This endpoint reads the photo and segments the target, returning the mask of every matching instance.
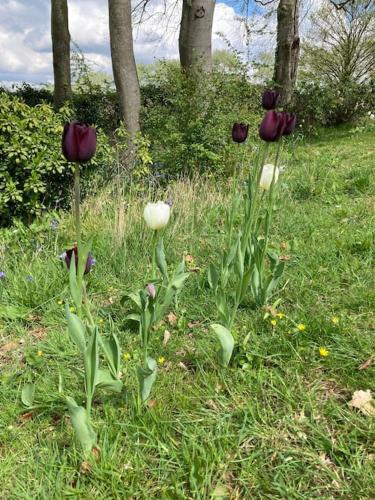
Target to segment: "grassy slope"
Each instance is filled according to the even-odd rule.
[[[94,252],[99,264],[88,280],[103,332],[110,328],[109,315],[116,320],[123,350],[132,354],[123,369],[127,392],[112,399],[98,391],[93,416],[99,436],[101,456],[88,475],[78,474],[81,458],[74,444],[69,419],[52,401],[56,394],[60,369],[68,391],[79,400],[83,396],[76,378],[68,367],[80,362],[66,335],[61,300],[67,297],[66,274],[54,256],[70,241],[69,221],[63,221],[56,237],[40,223],[36,231],[22,235],[20,229],[11,234],[3,263],[8,278],[1,283],[1,305],[26,306],[29,320],[1,320],[0,465],[1,498],[59,498],[68,495],[84,498],[210,498],[214,491],[236,498],[372,498],[375,490],[375,420],[347,407],[354,389],[375,389],[374,365],[362,371],[357,368],[373,354],[374,346],[374,142],[373,132],[343,130],[325,133],[310,143],[298,146],[282,179],[283,196],[276,217],[272,241],[288,257],[287,280],[279,309],[288,316],[272,327],[264,312],[242,307],[236,320],[238,349],[233,368],[218,374],[213,360],[217,346],[206,328],[215,315],[212,298],[205,286],[205,269],[220,247],[222,215],[226,189],[199,182],[172,186],[169,194],[174,200],[174,216],[166,237],[169,260],[176,263],[184,251],[194,256],[194,264],[203,270],[193,274],[180,300],[177,325],[161,325],[155,336],[153,355],[166,357],[154,387],[155,406],[137,415],[133,402],[139,344],[137,336],[125,328],[119,300],[123,291],[140,286],[146,268],[150,234],[144,229],[140,215],[142,203],[131,199],[120,228],[125,238],[116,238],[113,205],[103,198],[86,204],[86,232],[95,234]],[[21,416],[20,392],[25,381],[35,380],[43,410],[30,418]],[[161,347],[165,327],[173,334],[166,347]],[[327,359],[318,356],[321,345],[331,351]],[[298,332],[295,325],[305,323],[306,331]],[[338,325],[331,322],[334,315],[340,319]],[[12,342],[8,353],[3,346]],[[24,279],[32,274],[34,282]]]

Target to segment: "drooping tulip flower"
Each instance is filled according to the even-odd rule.
[[[274,166],[273,164],[265,164],[262,169],[262,171],[259,183],[260,187],[267,192],[270,188],[272,183],[273,176],[274,174],[274,183],[276,183],[278,179],[279,175],[279,168]]]
[[[283,135],[289,135],[294,131],[296,124],[297,117],[296,116],[294,113],[284,113],[285,115],[285,126],[284,130]]]
[[[83,163],[89,161],[94,155],[96,151],[96,129],[85,123],[81,123],[76,121],[74,121],[65,124],[62,139],[62,150],[65,157],[68,161]]]
[[[156,289],[154,284],[153,283],[149,283],[146,287],[146,291],[149,296],[153,299],[155,299],[156,295]]]
[[[148,202],[145,208],[143,216],[146,223],[149,228],[155,230],[159,230],[165,227],[169,221],[170,215],[170,205],[162,201],[159,201],[155,203]]]
[[[275,110],[267,111],[263,119],[259,128],[259,134],[260,138],[267,142],[272,142],[276,141],[283,135],[286,123],[286,118],[284,113],[273,111]]]
[[[275,109],[278,105],[280,101],[281,96],[279,92],[277,90],[273,90],[267,89],[269,90],[264,91],[262,98],[262,107],[267,110],[271,110]]]
[[[77,270],[78,264],[78,249],[76,245],[72,248],[67,250],[60,255],[60,259],[65,261],[67,268],[70,269],[70,264],[73,256],[74,254],[76,268]],[[85,274],[89,273],[92,268],[96,263],[96,261],[94,257],[90,254],[89,254],[86,261],[84,273]]]
[[[232,128],[232,138],[234,142],[240,143],[244,142],[247,138],[248,135],[249,125],[248,125],[241,123],[234,123],[233,127]]]

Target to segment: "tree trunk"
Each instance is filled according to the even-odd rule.
[[[133,149],[132,142],[140,127],[139,123],[140,105],[140,90],[134,54],[133,43],[131,9],[131,0],[109,0],[109,23],[112,64],[115,83],[120,102],[121,113],[130,137],[129,143]]]
[[[185,70],[196,69],[209,72],[212,68],[212,53],[211,46],[213,18],[215,5],[215,0],[183,0],[181,24],[180,23],[179,46],[180,59],[181,67]]]
[[[68,24],[68,9],[67,0],[51,0],[51,28],[53,59],[54,81],[54,106],[57,111],[63,105],[65,101],[70,100],[72,92],[71,85],[70,54],[70,36]]]
[[[277,11],[277,44],[275,56],[274,79],[276,86],[280,89],[282,96],[282,103],[287,106],[291,100],[293,91],[295,84],[297,73],[300,46],[299,29],[299,0],[280,0]]]

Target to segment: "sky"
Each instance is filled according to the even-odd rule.
[[[32,83],[48,83],[53,81],[53,76],[50,29],[50,0],[0,0],[0,82],[7,85],[24,81]],[[156,59],[178,59],[178,31],[181,13],[181,4],[171,0],[150,0],[148,11],[141,24],[135,24],[133,28],[135,54],[137,63],[151,63]],[[112,74],[109,48],[108,5],[107,0],[68,0],[69,14],[69,27],[72,39],[80,48],[95,70]],[[237,2],[233,0],[223,0],[216,3],[213,27],[213,50],[227,48],[226,39],[235,50],[246,53],[246,33],[241,18]],[[251,21],[252,29],[252,51],[273,50],[274,40],[274,21],[269,21],[265,36],[260,37],[256,33],[258,27],[265,24],[257,12],[253,12]],[[166,2],[167,7],[165,12],[164,6]]]

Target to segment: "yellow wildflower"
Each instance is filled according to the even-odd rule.
[[[320,346],[319,351],[320,356],[325,357],[327,357],[329,354],[329,350],[328,350],[325,348]]]
[[[99,324],[103,324],[104,323],[104,319],[102,318],[101,318],[98,320]]]
[[[126,362],[127,361],[131,359],[131,354],[128,352],[124,353],[123,354],[123,358]]]
[[[331,319],[331,322],[335,325],[337,325],[339,322],[339,318],[337,316],[333,316]]]
[[[160,356],[157,361],[158,361],[159,364],[162,365],[165,363],[165,358],[162,356]]]
[[[38,350],[37,352],[37,356],[39,357],[43,356],[43,354],[42,350]]]
[[[75,313],[76,310],[74,306],[71,306],[69,309],[71,313]]]
[[[301,323],[297,325],[298,332],[299,331],[301,332],[306,330],[306,325]]]
[[[285,313],[279,312],[275,314],[277,315],[276,316],[280,319],[286,318],[284,317],[287,315],[283,314]]]
[[[277,324],[277,321],[274,319],[271,320],[271,324],[274,328]]]
[[[62,300],[58,300],[57,303],[58,305],[62,305],[63,303],[63,301]]]

